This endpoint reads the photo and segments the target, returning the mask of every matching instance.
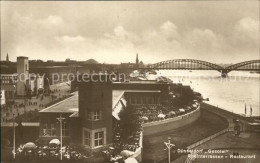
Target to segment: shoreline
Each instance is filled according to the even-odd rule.
[[[239,114],[234,113],[219,107],[206,103],[202,102],[201,105],[204,109],[204,107],[210,111],[213,111],[214,110],[219,112],[219,114],[224,114],[226,116],[235,117],[248,122],[255,122],[256,119],[260,119],[260,116],[258,116],[246,117]]]

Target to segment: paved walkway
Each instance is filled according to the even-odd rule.
[[[203,153],[201,154],[210,155],[210,153],[205,153],[210,149],[221,149],[226,150],[228,151],[223,154],[211,154],[214,155],[221,155],[225,157],[223,159],[219,159],[201,158],[195,160],[194,162],[229,162],[238,163],[243,162],[258,163],[260,159],[260,141],[259,136],[260,138],[260,133],[241,133],[238,137],[234,136],[233,132],[229,132],[215,138],[215,139],[209,141],[196,147],[196,149],[203,149]],[[255,156],[255,158],[247,159],[236,159],[232,158],[233,153],[237,153],[242,156],[253,155]]]
[[[226,114],[222,112],[219,112],[219,110],[217,110],[215,106],[213,106],[206,104],[202,104],[201,106],[202,108],[212,112],[226,119],[227,119],[227,120],[229,124],[228,129],[229,127],[229,131],[234,131],[234,125],[235,125],[233,121],[233,118]],[[204,106],[206,105],[207,107]]]
[[[201,105],[202,107],[203,108],[216,114],[221,116],[222,117],[226,118],[229,124],[228,129],[229,127],[229,132],[225,133],[194,148],[197,149],[204,149],[204,151],[208,150],[209,149],[227,149],[228,151],[229,152],[225,153],[225,158],[221,160],[217,159],[212,159],[208,158],[208,159],[203,158],[197,159],[192,162],[202,162],[202,163],[206,162],[211,163],[211,162],[215,163],[222,162],[230,162],[234,163],[251,162],[249,163],[259,162],[260,158],[260,151],[259,153],[260,145],[260,133],[252,133],[242,132],[238,137],[234,135],[234,126],[233,117],[226,113],[221,111],[213,106],[205,104],[206,105]],[[237,152],[241,155],[255,155],[256,159],[247,159],[249,160],[241,159],[231,159],[230,156]],[[183,160],[186,160],[187,156],[188,155],[183,155],[173,162],[176,163],[183,162]],[[209,155],[209,152],[208,154],[205,155]]]

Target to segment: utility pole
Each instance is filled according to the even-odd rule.
[[[26,108],[26,96],[24,99],[24,110],[25,120],[27,123],[27,119]]]
[[[15,149],[15,116],[13,113],[13,157],[15,160],[15,154],[16,156]]]
[[[170,149],[175,146],[175,144],[171,144],[171,137],[168,137],[168,142],[164,142],[164,143],[166,146],[168,150],[168,163],[172,162],[171,161],[170,157],[171,155],[171,150]]]
[[[65,118],[62,117],[62,115],[61,113],[59,118],[56,119],[60,122],[60,141],[61,139],[60,144],[60,153],[61,151],[60,155],[60,159],[62,160],[62,122]]]

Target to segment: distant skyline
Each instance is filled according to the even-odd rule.
[[[176,59],[196,59],[208,61],[214,63],[235,63],[248,60],[259,59],[259,35],[259,1],[152,1],[148,2],[142,1],[134,1],[124,2],[120,1],[100,2],[82,2],[76,1],[72,2],[62,1],[51,2],[35,1],[20,2],[10,1],[1,1],[1,60],[5,60],[7,52],[11,61],[16,61],[16,56],[27,56],[31,60],[38,59],[45,60],[63,61],[67,58],[74,60],[82,61],[90,59],[94,59],[101,63],[110,63],[135,62],[135,58],[137,53],[139,54],[139,60],[145,63],[153,63],[165,60]]]

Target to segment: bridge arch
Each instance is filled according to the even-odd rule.
[[[251,61],[246,61],[234,64],[227,67],[225,67],[226,74],[227,73],[231,72],[229,71],[238,70],[258,70],[259,72],[260,68],[260,60],[249,60]]]
[[[153,69],[179,69],[186,70],[184,69],[192,70],[190,69],[199,70],[216,70],[220,72],[222,72],[222,71],[224,68],[216,64],[211,63],[206,61],[191,59],[175,59],[173,60],[168,60],[156,63],[149,66],[148,68]]]

